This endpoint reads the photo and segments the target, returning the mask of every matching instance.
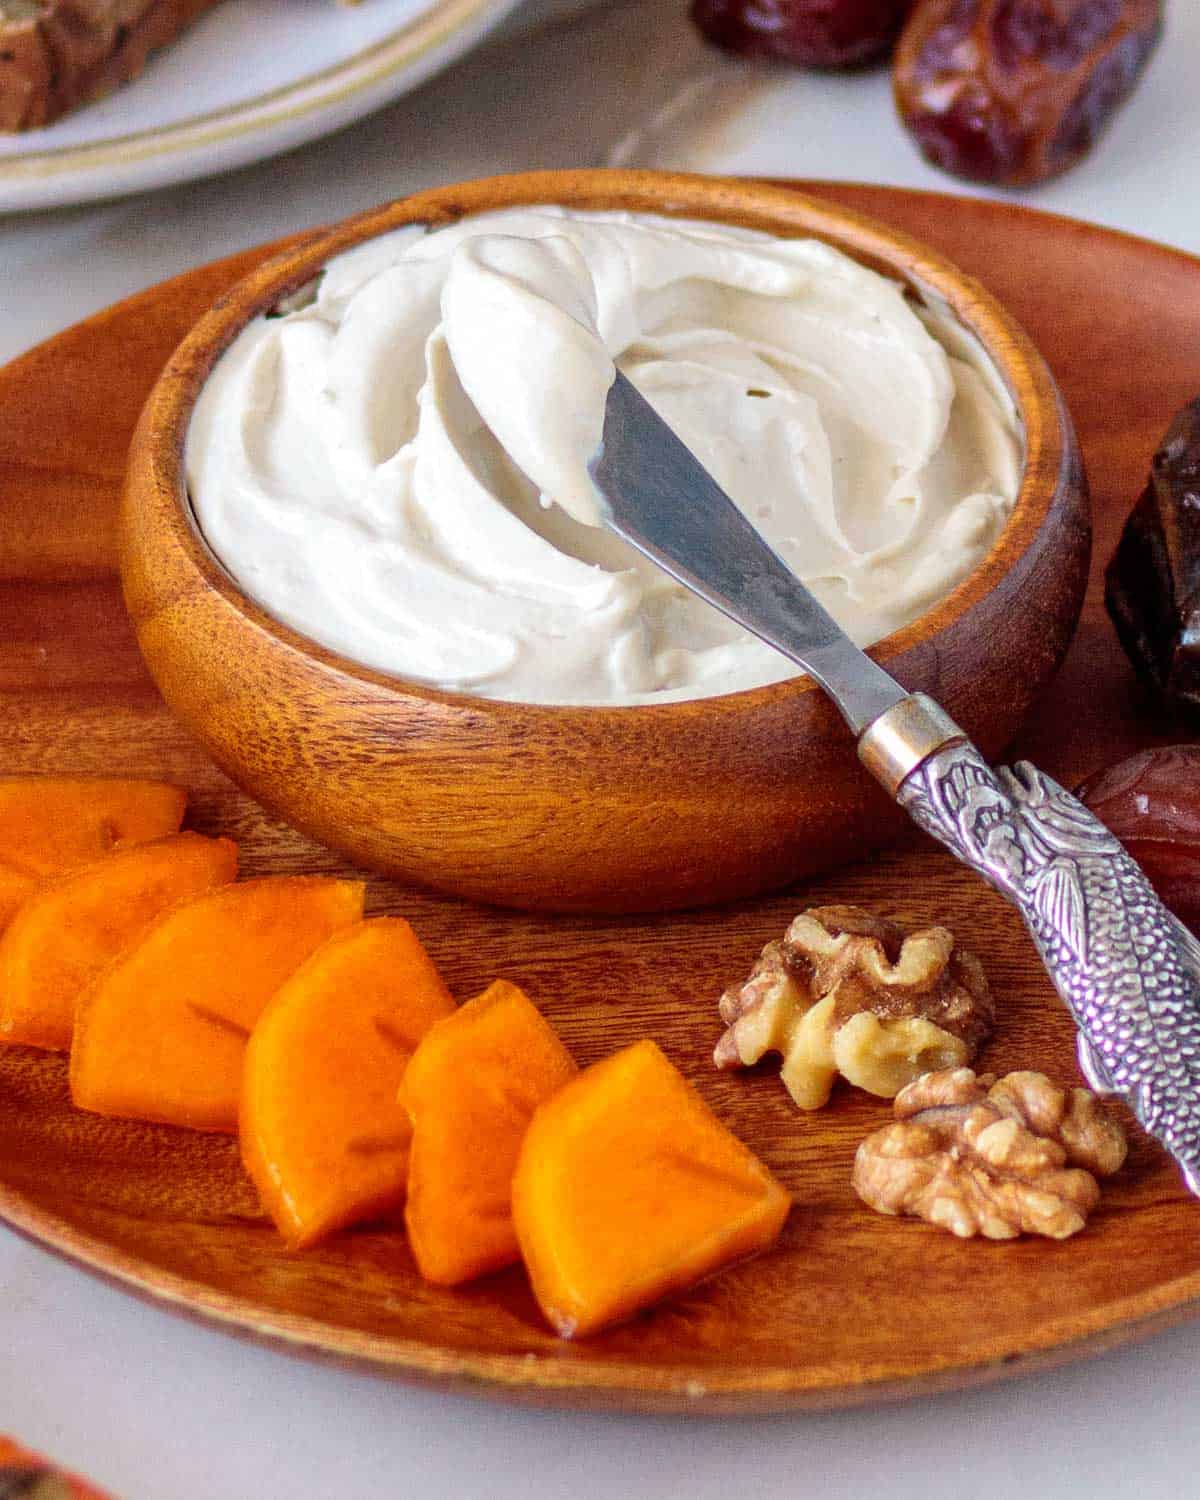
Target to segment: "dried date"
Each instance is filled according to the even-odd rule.
[[[1173,707],[1195,714],[1200,713],[1200,401],[1199,397],[1177,415],[1152,460],[1150,480],[1127,522],[1106,574],[1106,603],[1117,633],[1139,676]]]
[[[956,176],[1013,185],[1035,183],[1063,172],[1086,154],[1139,80],[1162,29],[1162,0],[918,0],[899,42],[892,67],[898,114],[930,161]]]
[[[849,68],[863,66],[884,58],[892,47],[914,0],[692,0],[691,19],[708,39],[724,49],[750,56],[775,57],[803,66],[819,68]]]
[[[1200,745],[1178,745],[1141,752],[1087,779],[1077,791],[1082,801],[1112,831],[1143,868],[1161,899],[1192,931],[1200,935]]]

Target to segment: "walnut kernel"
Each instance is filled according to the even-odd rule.
[[[920,1074],[972,1062],[992,1027],[993,1007],[986,979],[976,958],[958,947],[947,929],[935,926],[906,935],[898,925],[851,905],[813,908],[796,917],[783,940],[766,944],[748,980],[723,994],[718,1009],[728,1028],[715,1048],[714,1061],[721,1068],[751,1066],[769,1051],[783,1055],[782,1079],[799,1108],[814,1109],[826,1104],[837,1075],[879,1097],[891,1098]]]
[[[997,1082],[989,1075],[978,1077],[967,1067],[926,1074],[901,1091],[894,1103],[895,1122],[871,1134],[857,1150],[852,1182],[863,1202],[883,1213],[916,1215],[961,1237],[1014,1238],[1025,1232],[1063,1239],[1081,1230],[1101,1196],[1097,1176],[1109,1176],[1124,1163],[1127,1142],[1119,1125],[1105,1114],[1095,1097],[1082,1088],[1061,1089],[1039,1072],[1013,1072]]]

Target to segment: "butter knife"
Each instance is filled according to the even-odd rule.
[[[855,736],[861,762],[917,823],[1018,907],[1058,993],[1075,1019],[1080,1067],[1094,1090],[1122,1098],[1179,1165],[1190,1192],[1200,1196],[1200,943],[1163,907],[1138,864],[1081,802],[1028,762],[993,770],[959,727],[931,698],[908,692],[852,642],[626,377],[618,373],[608,395],[602,441],[588,468],[604,500],[601,522],[696,594],[810,673],[830,696]]]

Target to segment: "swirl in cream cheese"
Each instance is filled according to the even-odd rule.
[[[414,225],[377,238],[331,261],[308,305],[250,323],[220,360],[203,388],[188,435],[186,466],[192,504],[209,545],[250,596],[287,625],[365,665],[461,691],[531,702],[630,703],[731,692],[795,674],[792,665],[684,590],[597,524],[599,500],[585,467],[600,442],[606,393],[617,366],[633,381],[857,642],[868,645],[910,621],[960,582],[991,548],[1014,504],[1021,474],[1014,412],[984,355],[948,316],[915,306],[899,286],[817,240],[784,240],[720,224],[540,207],[483,214],[431,232]]]

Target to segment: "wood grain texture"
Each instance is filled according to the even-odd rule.
[[[177,349],[147,403],[132,442],[121,527],[122,579],[142,653],[167,703],[232,779],[290,824],[376,872],[470,899],[539,910],[619,912],[670,909],[758,894],[882,846],[906,828],[906,819],[857,763],[849,734],[831,703],[809,678],[716,699],[616,708],[516,704],[439,691],[356,665],[276,622],[244,596],[201,541],[186,495],[181,452],[196,399],[217,357],[249,320],[310,281],[330,257],[404,223],[449,223],[473,212],[550,201],[584,209],[658,211],[730,222],[791,236],[817,234],[948,304],[983,344],[1006,379],[1023,422],[1027,457],[1012,519],[985,562],[934,608],[872,650],[907,687],[933,694],[988,754],[1005,745],[1062,659],[1082,602],[1090,538],[1087,501],[1073,432],[1041,356],[985,289],[919,243],[844,209],[768,185],[657,173],[596,171],[523,174],[422,193],[337,227],[252,275],[227,294]],[[998,654],[1010,663],[1001,683],[988,668]]]
[[[982,956],[998,998],[998,1033],[985,1061],[996,1070],[1032,1065],[1073,1080],[1072,1032],[1014,912],[942,852],[913,835],[888,853],[772,898],[668,917],[606,920],[508,914],[373,881],[368,905],[409,917],[461,999],[501,974],[527,987],[584,1064],[641,1035],[654,1036],[726,1122],[757,1150],[797,1197],[779,1247],[623,1328],[571,1346],[552,1338],[515,1270],[453,1293],[420,1284],[402,1236],[384,1227],[338,1237],[319,1250],[291,1256],[260,1213],[232,1142],[89,1117],[69,1109],[63,1063],[19,1048],[0,1052],[0,1213],[32,1237],[168,1307],[295,1350],[507,1399],[632,1410],[741,1411],[843,1405],[984,1381],[1102,1348],[1193,1314],[1200,1305],[1199,1211],[1160,1152],[1142,1134],[1085,1233],[1069,1243],[962,1244],[923,1224],[884,1219],[862,1208],[848,1185],[855,1144],[888,1116],[887,1106],[842,1090],[819,1116],[799,1117],[769,1065],[745,1074],[716,1074],[708,1055],[719,1033],[715,997],[805,903],[854,900],[910,923],[945,922]],[[1168,418],[1200,383],[1200,262],[1133,239],[989,202],[823,184],[822,192],[927,238],[985,280],[1037,339],[1069,399],[1091,473],[1099,543],[1082,626],[1064,666],[1017,746],[1069,783],[1137,746],[1186,736],[1144,705],[1102,610],[1098,576]],[[0,765],[6,770],[162,775],[195,788],[192,826],[240,839],[246,871],[352,871],[269,817],[221,775],[164,708],[141,665],[113,582],[12,582],[0,586]],[[129,341],[154,304],[152,295],[67,338],[67,349],[89,348],[88,380],[73,385],[79,354],[58,369],[52,343],[37,354],[75,428],[71,461],[98,472],[111,433],[133,426],[120,376]],[[4,434],[36,429],[35,386],[0,371]],[[158,312],[161,359],[183,329]],[[33,572],[57,542],[32,537]],[[84,437],[93,411],[102,434],[94,457]],[[0,463],[21,463],[6,439]],[[211,297],[221,276],[199,272]]]

